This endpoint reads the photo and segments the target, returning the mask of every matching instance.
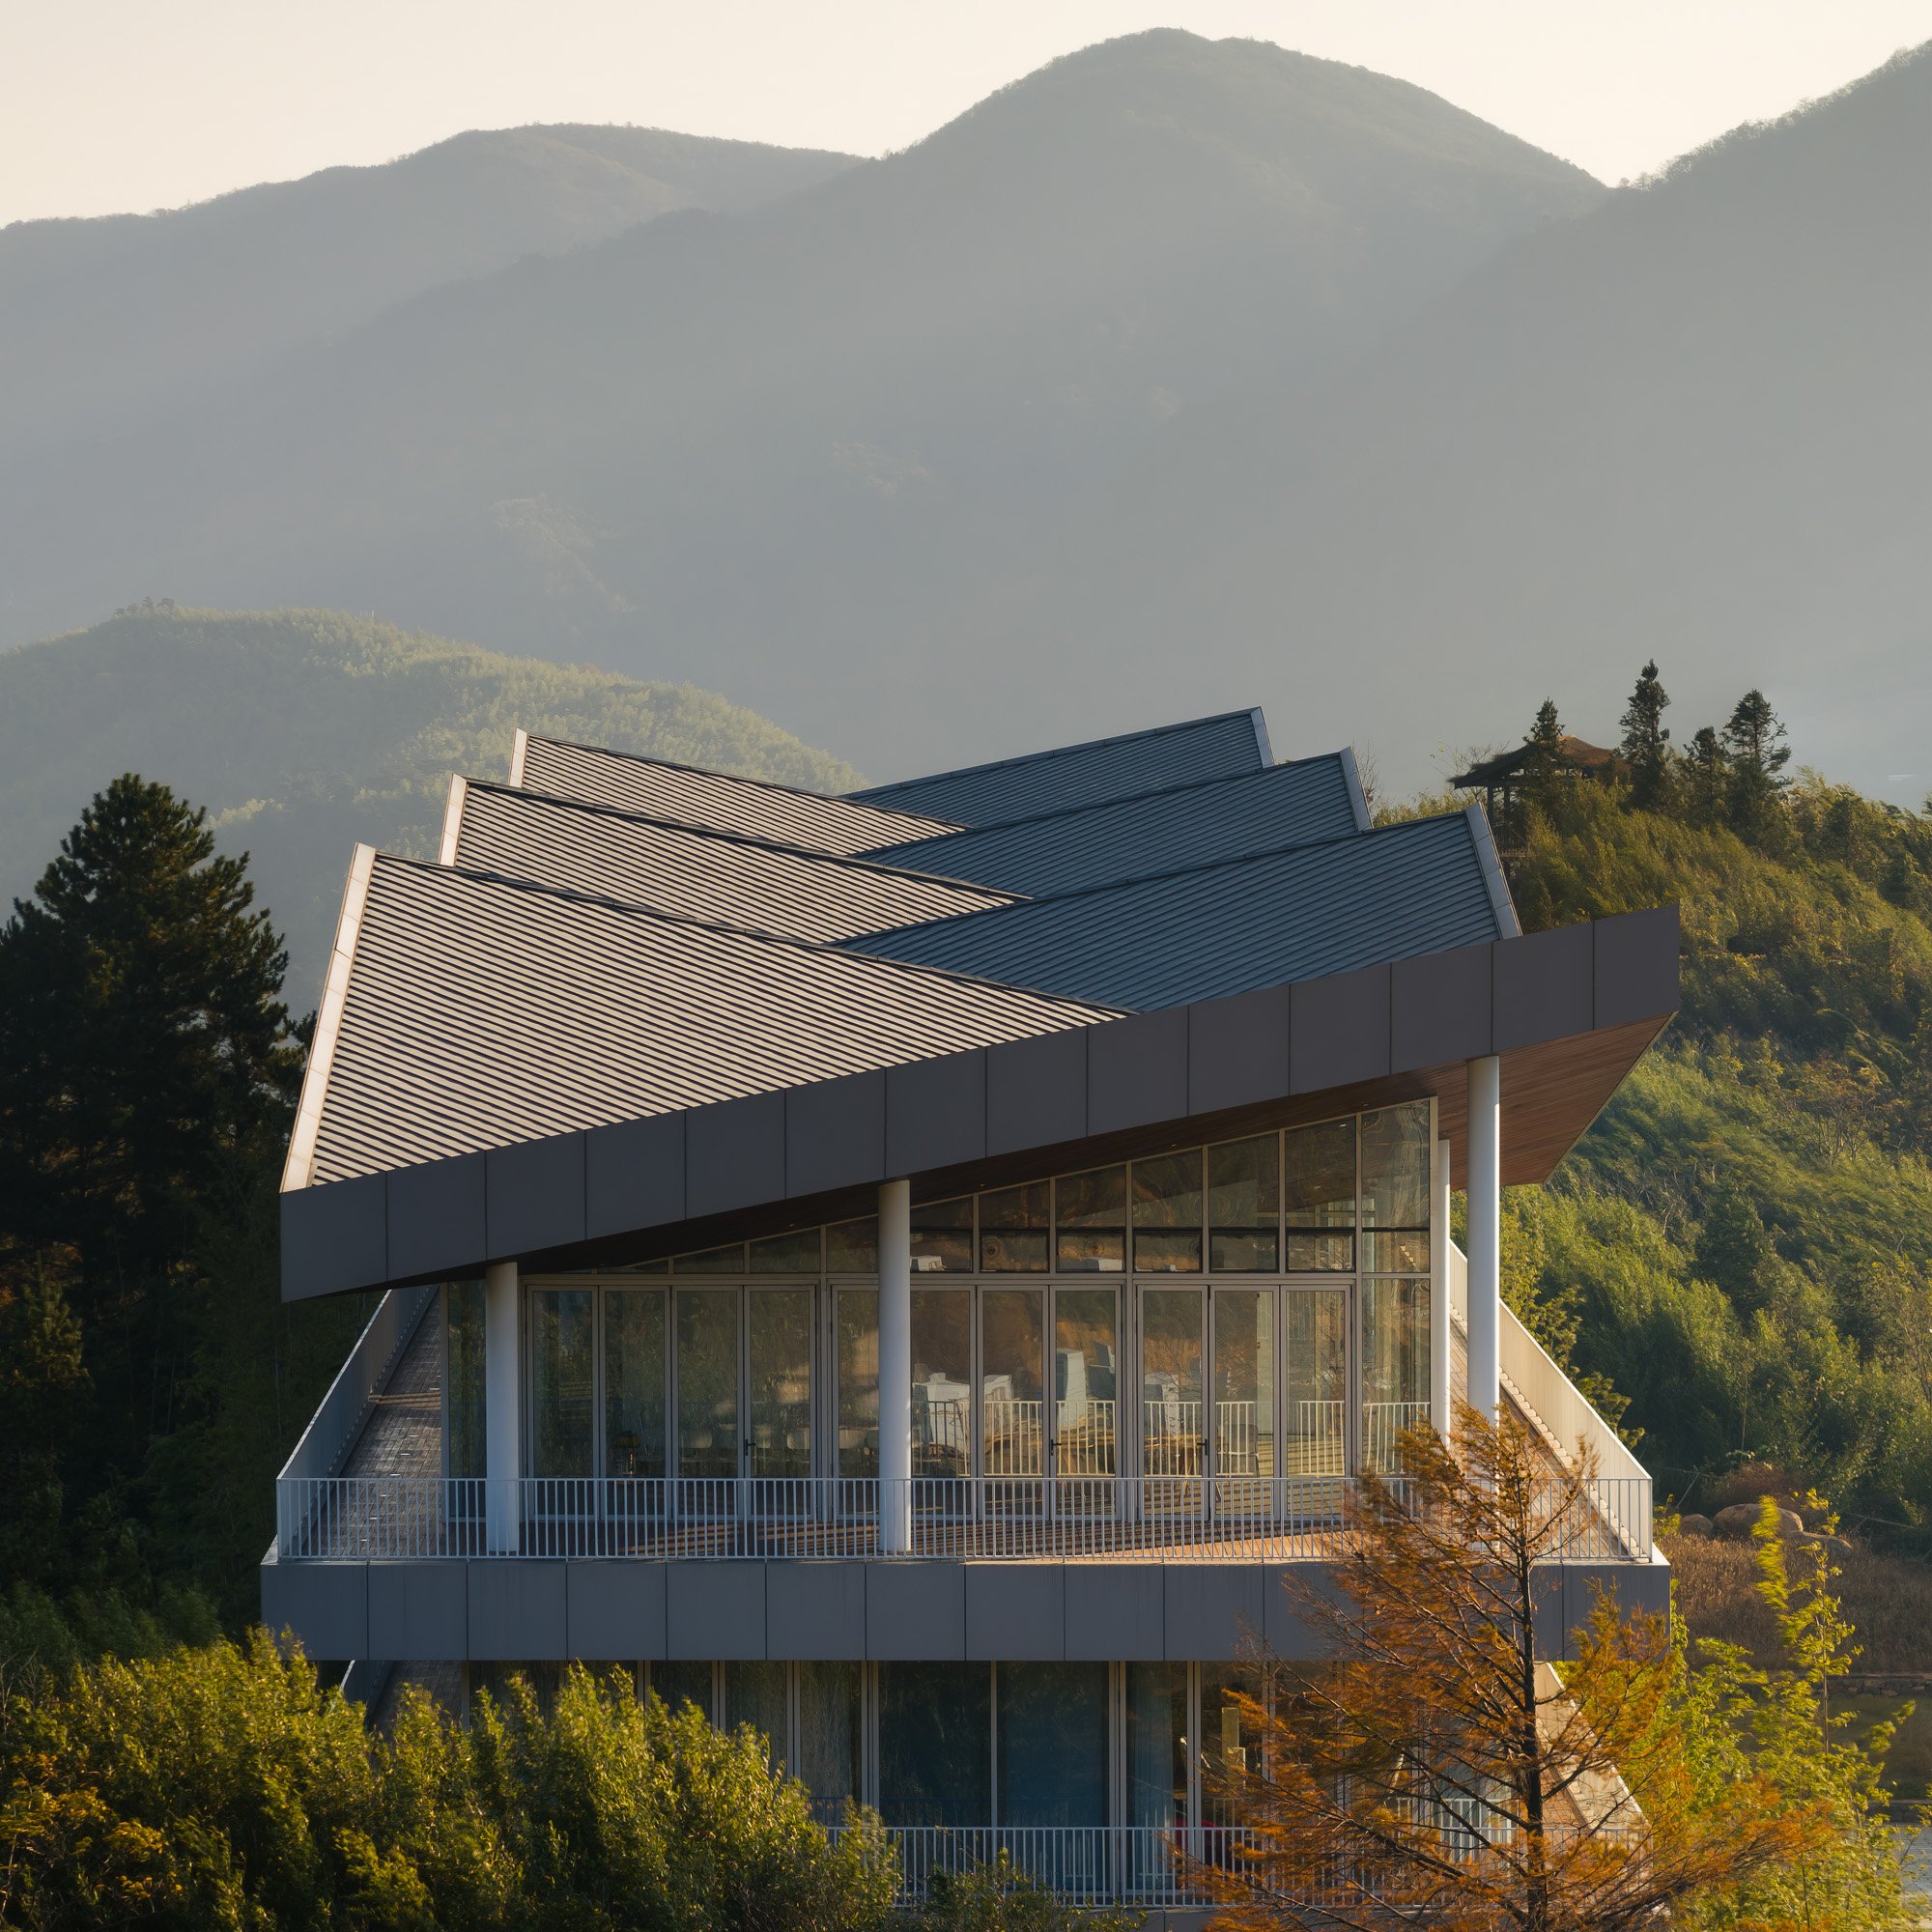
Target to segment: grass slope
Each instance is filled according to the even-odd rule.
[[[293,944],[292,999],[298,1007],[314,999],[354,842],[433,855],[451,772],[503,777],[516,726],[821,789],[846,789],[859,775],[754,714],[706,692],[499,654],[329,611],[249,612],[134,611],[75,634],[0,655],[0,894],[25,893],[88,798],[119,772],[132,768],[209,807],[226,847],[251,850],[258,890]]]

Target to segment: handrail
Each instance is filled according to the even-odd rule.
[[[434,1286],[385,1292],[280,1472],[280,1481],[332,1477],[341,1467],[360,1433],[372,1398],[380,1393],[438,1293]]]

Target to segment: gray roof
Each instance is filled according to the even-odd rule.
[[[1242,710],[923,778],[905,780],[858,791],[849,796],[879,807],[934,815],[965,825],[980,826],[1142,794],[1195,780],[1255,772],[1273,762],[1260,711]]]
[[[285,1185],[326,1182],[1090,1024],[1109,1009],[761,934],[753,934],[359,848]]]
[[[874,860],[1040,896],[1349,836],[1367,829],[1367,815],[1351,754],[1342,753],[992,827],[973,828],[872,851]]]
[[[621,812],[608,807],[552,799],[475,781],[457,780],[445,827],[444,861],[468,869],[542,883],[680,916],[804,939],[834,940],[1011,902],[1012,895],[951,883],[913,872]]]
[[[805,791],[769,782],[519,733],[511,783],[549,796],[601,804],[663,819],[744,834],[815,851],[846,854],[956,828],[956,821]]]
[[[1518,931],[1486,821],[1474,809],[1332,841],[1009,906],[850,941],[846,948],[1136,1009],[1170,1007],[1512,936]]]

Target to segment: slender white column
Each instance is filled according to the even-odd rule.
[[[1451,1149],[1448,1140],[1437,1138],[1432,1143],[1431,1190],[1430,1405],[1433,1424],[1445,1444],[1451,1439],[1453,1425],[1450,1271]]]
[[[912,1406],[910,1181],[896,1179],[882,1183],[879,1192],[878,1226],[879,1298],[878,1313],[880,1535],[886,1552],[904,1552],[911,1548],[910,1488],[912,1441]]]
[[[1496,1419],[1499,1393],[1500,1264],[1500,1067],[1496,1056],[1486,1056],[1468,1062],[1467,1182],[1467,1350],[1469,1404],[1492,1422]]]
[[[518,1268],[515,1262],[491,1265],[485,1272],[485,1417],[489,1548],[493,1553],[515,1553],[519,1544],[518,1480],[522,1474],[521,1435],[522,1341]]]

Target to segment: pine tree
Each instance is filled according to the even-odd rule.
[[[1662,803],[1669,775],[1669,730],[1661,721],[1671,700],[1659,679],[1658,665],[1654,659],[1645,664],[1622,718],[1621,753],[1630,770],[1634,803],[1650,810]]]
[[[1525,803],[1548,815],[1557,804],[1563,764],[1562,730],[1554,701],[1546,696],[1524,740],[1530,753],[1522,771],[1522,792]]]
[[[1784,726],[1760,690],[1752,689],[1739,700],[1722,733],[1730,770],[1730,819],[1734,829],[1747,838],[1761,838],[1775,822],[1776,808],[1789,781],[1781,775],[1791,756]]]
[[[1686,771],[1687,803],[1691,822],[1707,826],[1722,822],[1728,798],[1729,767],[1724,749],[1714,726],[1700,726],[1691,741]]]

